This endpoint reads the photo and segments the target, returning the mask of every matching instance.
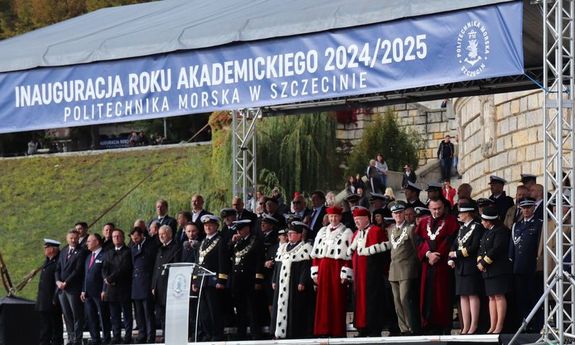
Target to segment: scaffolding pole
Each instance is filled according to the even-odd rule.
[[[565,278],[574,274],[574,266],[573,246],[575,242],[573,227],[575,221],[573,209],[574,191],[570,184],[574,182],[574,127],[572,110],[574,95],[574,23],[575,5],[573,0],[543,0],[543,84],[544,136],[543,141],[544,149],[544,196],[545,214],[543,228],[544,254],[544,288],[549,291],[544,302],[544,326],[542,334],[542,342],[562,345],[573,340],[568,336],[574,334],[575,292],[570,280]]]
[[[255,193],[257,183],[256,146],[256,123],[258,118],[262,116],[261,108],[249,108],[251,109],[236,110],[232,111],[232,154],[233,158],[232,177],[233,195],[241,197],[247,203],[249,193]]]

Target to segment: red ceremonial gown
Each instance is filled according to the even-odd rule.
[[[312,254],[312,260],[311,274],[312,278],[317,285],[317,291],[314,327],[314,335],[319,336],[346,337],[346,326],[345,322],[347,297],[347,287],[340,282],[342,278],[351,279],[352,274],[350,257],[347,250],[352,240],[353,232],[340,223],[334,230],[329,225],[320,229],[315,239]]]
[[[385,292],[385,258],[382,254],[389,249],[389,244],[386,231],[375,225],[369,225],[366,229],[358,230],[354,233],[352,245],[348,251],[353,253],[352,259],[354,279],[353,278],[355,297],[355,307],[354,324],[357,329],[367,331],[369,335],[381,335],[381,331],[383,326],[383,315],[386,311],[381,308],[384,304]]]
[[[430,216],[422,219],[417,229],[417,247],[418,257],[422,262],[422,270],[420,290],[420,308],[422,327],[432,329],[444,330],[450,327],[452,322],[453,282],[452,283],[451,269],[447,264],[449,252],[453,241],[458,231],[459,226],[455,217],[448,215],[435,220]],[[425,253],[430,252],[438,252],[440,255],[440,259],[434,266],[430,265]]]

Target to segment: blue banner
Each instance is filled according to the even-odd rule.
[[[522,21],[522,1],[517,1],[485,7],[306,35],[237,44],[221,47],[81,65],[37,69],[0,74],[2,97],[0,101],[0,133],[121,122],[215,111],[274,105],[396,90],[470,80],[523,74]]]

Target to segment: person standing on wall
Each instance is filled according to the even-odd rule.
[[[450,141],[450,136],[446,134],[444,138],[441,142],[438,148],[437,155],[440,162],[442,181],[450,179],[451,175],[451,168],[453,163],[454,151],[454,145]]]

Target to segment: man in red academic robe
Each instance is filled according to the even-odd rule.
[[[355,207],[353,211],[354,221],[358,229],[354,235],[352,243],[347,252],[352,255],[355,298],[355,328],[359,330],[360,336],[381,336],[383,325],[383,315],[388,311],[384,310],[385,288],[385,261],[384,252],[389,249],[387,234],[383,229],[370,223],[370,211],[363,207]]]
[[[314,331],[314,336],[346,337],[346,326],[345,322],[347,298],[347,284],[352,279],[351,258],[348,252],[348,248],[351,243],[353,234],[351,230],[341,223],[342,215],[342,209],[338,207],[331,207],[326,210],[330,223],[319,230],[315,238],[311,257],[313,258],[311,270],[311,278],[317,286],[316,308],[315,312]]]
[[[450,269],[447,263],[449,259],[448,255],[453,241],[458,231],[459,226],[455,217],[447,214],[443,199],[431,200],[429,206],[432,215],[422,219],[417,227],[416,238],[418,257],[422,263],[422,270],[420,292],[420,308],[422,327],[426,334],[443,334],[451,330],[452,318],[453,292],[453,284]]]

